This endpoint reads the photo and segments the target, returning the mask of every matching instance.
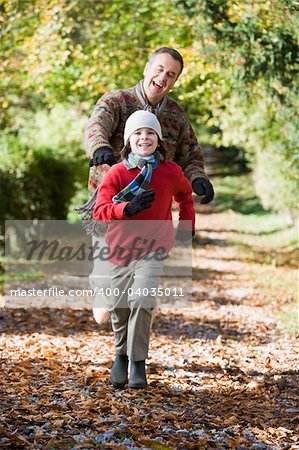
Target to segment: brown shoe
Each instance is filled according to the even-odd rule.
[[[100,327],[101,330],[110,331],[111,331],[111,322],[110,315],[109,311],[103,308],[93,308],[93,315],[95,320]]]

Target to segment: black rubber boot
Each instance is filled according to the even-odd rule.
[[[127,355],[116,355],[113,366],[112,366],[110,378],[112,383],[114,387],[119,388],[123,388],[128,382],[128,359]]]
[[[130,364],[130,371],[129,386],[130,388],[134,388],[141,389],[147,387],[147,383],[145,367],[145,360],[141,360],[143,361],[131,361]]]

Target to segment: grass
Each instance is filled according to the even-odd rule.
[[[294,249],[298,248],[298,230],[287,213],[276,213],[272,211],[264,209],[258,197],[256,196],[252,180],[251,173],[235,176],[215,177],[213,180],[216,187],[216,194],[214,202],[218,211],[226,216],[227,214],[227,223],[230,224],[229,229],[239,235],[244,235],[247,240],[252,235],[258,245],[271,249],[282,248]],[[239,241],[242,245],[243,240]]]
[[[5,294],[5,283],[20,281],[22,280],[37,279],[45,278],[45,275],[38,271],[32,270],[30,272],[17,274],[13,275],[4,273],[0,274],[0,294],[3,295]]]
[[[227,223],[227,242],[239,249],[240,259],[259,265],[252,271],[251,276],[254,281],[271,299],[272,292],[282,292],[281,306],[277,307],[276,315],[281,327],[289,333],[299,333],[298,302],[298,261],[299,257],[298,238],[298,229],[287,214],[280,214],[264,209],[255,193],[251,175],[247,173],[236,176],[215,177],[213,180],[216,187],[215,205],[221,216],[221,223]]]
[[[277,316],[280,320],[281,325],[283,329],[287,331],[288,333],[297,335],[299,332],[299,306],[298,302],[296,302],[285,305],[279,313],[277,313]]]
[[[231,210],[246,215],[253,214],[256,216],[262,216],[267,215],[270,211],[265,210],[262,205],[260,200],[256,195],[253,182],[250,174],[246,173],[247,174],[240,174],[232,176],[216,177],[214,179],[214,183],[216,187],[215,203],[220,211],[226,211]]]

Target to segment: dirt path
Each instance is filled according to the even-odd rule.
[[[0,448],[23,449],[86,449],[90,448],[117,449],[236,449],[240,450],[299,449],[296,432],[298,428],[298,353],[296,356],[296,339],[282,331],[276,311],[284,303],[290,302],[283,284],[278,282],[275,290],[268,291],[266,280],[272,277],[291,283],[296,282],[296,270],[291,268],[278,268],[261,264],[249,258],[238,247],[229,243],[234,234],[232,217],[230,224],[213,208],[207,208],[198,216],[199,236],[194,240],[193,271],[193,295],[194,305],[192,309],[160,311],[154,322],[150,356],[148,363],[149,388],[141,391],[124,390],[116,392],[109,384],[109,370],[113,353],[113,337],[111,332],[99,332],[88,310],[53,309],[3,310],[1,319],[2,335],[1,341]]]

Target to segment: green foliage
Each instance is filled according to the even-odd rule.
[[[260,89],[259,91],[262,95],[260,99],[248,101],[242,96],[232,96],[228,104],[227,110],[220,112],[219,117],[221,132],[221,140],[226,146],[233,145],[241,146],[245,151],[254,171],[254,180],[256,191],[262,201],[263,207],[281,211],[288,211],[295,216],[298,203],[298,182],[299,168],[297,130],[295,124],[299,121],[298,113],[295,108],[291,109],[288,105],[281,105],[280,100],[272,97]],[[248,107],[245,111],[244,104]]]
[[[297,160],[296,168],[291,159],[287,158],[282,147],[280,152],[276,152],[275,143],[272,146],[268,145],[265,150],[258,153],[255,174],[255,179],[256,187],[264,206],[275,210],[283,210],[295,212],[298,206],[298,162]]]
[[[0,174],[2,219],[65,219],[68,213],[69,205],[77,190],[85,186],[88,171],[87,158],[82,150],[82,142],[83,127],[86,120],[75,108],[70,108],[57,104],[51,111],[43,110],[36,113],[24,110],[19,112],[15,126],[15,132],[3,133],[0,139]]]
[[[99,96],[108,90],[134,84],[141,76],[141,67],[145,63],[150,52],[164,40],[172,39],[174,46],[177,39],[188,40],[188,27],[184,21],[180,21],[178,14],[174,10],[172,1],[146,0],[141,5],[132,0],[124,2],[117,0],[110,2],[92,2],[88,0],[53,0],[49,2],[38,1],[34,2],[15,2],[4,0],[2,8],[3,20],[6,25],[2,31],[3,46],[1,55],[5,63],[2,69],[3,83],[3,103],[6,109],[10,106],[24,104],[29,108],[43,104],[52,107],[58,102],[80,103],[80,107],[89,110]],[[169,19],[166,13],[168,6],[174,16]],[[8,99],[5,90],[10,85],[10,94]],[[13,35],[14,46],[10,46]]]
[[[242,147],[255,173],[255,187],[264,207],[279,210],[287,210],[294,215],[298,204],[297,188],[298,172],[298,133],[295,125],[298,121],[298,101],[297,97],[298,75],[298,14],[294,3],[282,0],[259,2],[233,2],[226,0],[208,0],[196,1],[191,0],[177,2],[189,16],[194,28],[197,42],[202,41],[202,47],[196,52],[197,62],[187,76],[186,85],[190,92],[182,96],[183,101],[191,104],[188,110],[192,115],[196,115],[196,107],[200,106],[197,123],[203,122],[216,132],[211,139],[218,145]],[[194,103],[196,96],[198,101]]]
[[[247,175],[238,175],[236,176],[226,176],[222,178],[216,177],[214,182],[216,191],[215,202],[216,206],[222,211],[231,210],[246,215],[253,214],[257,216],[263,216],[267,214],[267,212],[263,207],[259,199],[256,194],[252,178]]]
[[[76,113],[75,109],[68,110],[62,105],[57,105],[51,112],[44,111],[34,113],[24,110],[17,117],[18,133],[2,133],[0,140],[0,174],[1,196],[1,214],[2,220],[9,219],[63,219],[67,217],[69,205],[78,187],[86,183],[87,171],[87,159],[83,152],[81,143],[84,119]]]
[[[192,7],[198,12],[194,19],[200,33],[208,29],[206,40],[210,43],[209,47],[225,69],[232,69],[231,76],[234,81],[241,81],[249,85],[259,79],[263,79],[267,84],[274,80],[279,81],[284,86],[295,87],[294,77],[296,73],[296,65],[298,61],[298,24],[296,20],[296,11],[294,3],[283,0],[256,2],[233,2],[229,0],[201,0]]]
[[[57,157],[67,157],[75,159],[79,162],[87,162],[83,151],[83,140],[84,126],[87,120],[87,116],[83,115],[77,107],[58,103],[50,110],[45,109],[34,112],[26,110],[22,110],[17,113],[17,123],[10,129],[16,132],[21,142],[29,147],[39,148],[42,147],[50,147],[54,152]]]
[[[245,152],[255,174],[256,190],[265,206],[280,210],[286,208],[293,213],[296,206],[295,180],[298,175],[297,143],[298,139],[296,124],[298,109],[296,89],[298,82],[298,5],[286,0],[245,1],[217,0],[146,0],[142,2],[114,0],[93,2],[89,0],[39,0],[28,2],[13,0],[3,0],[0,5],[1,35],[0,59],[0,109],[1,127],[5,132],[6,150],[1,152],[4,158],[11,152],[9,139],[14,139],[11,159],[3,164],[17,181],[28,170],[33,158],[45,147],[55,160],[78,161],[74,169],[75,189],[83,185],[87,176],[86,162],[82,146],[83,126],[97,99],[108,90],[134,85],[141,78],[144,65],[153,50],[163,45],[177,48],[185,59],[185,68],[172,95],[184,105],[201,142],[203,138],[218,145],[239,147]],[[282,189],[274,189],[269,179],[277,181]],[[268,161],[271,154],[271,166],[268,171]]]
[[[266,236],[268,242],[262,244],[270,247],[287,246],[293,245],[298,247],[298,239],[296,227],[293,226],[290,218],[284,213],[278,214],[268,210],[264,209],[260,201],[255,192],[255,188],[251,173],[234,176],[215,176],[214,181],[217,194],[215,198],[215,203],[218,211],[224,214],[228,214],[227,218],[231,223],[232,228],[242,234],[248,234]],[[288,234],[286,241],[280,236],[279,243],[276,238],[271,241],[271,235],[276,232],[290,229],[293,231]]]
[[[58,158],[53,153],[51,149],[47,148],[37,151],[35,150],[26,152],[27,148],[23,146],[20,153],[20,144],[15,137],[14,148],[12,140],[10,138],[10,150],[11,158],[6,158],[5,163],[1,164],[0,169],[1,201],[1,216],[3,220],[12,219],[65,219],[66,217],[70,200],[74,194],[74,188],[75,176],[74,178],[75,163],[65,159]],[[21,151],[23,154],[23,161],[20,157]]]

